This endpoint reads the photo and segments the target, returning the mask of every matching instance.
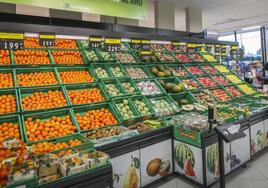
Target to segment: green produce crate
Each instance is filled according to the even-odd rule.
[[[199,64],[187,63],[188,64],[184,65],[186,69],[191,75],[196,77],[205,76],[207,75],[205,71],[203,70]],[[201,74],[193,74],[189,69],[190,67],[194,67],[194,66],[198,67],[200,71],[201,70],[203,73]]]
[[[189,76],[187,77],[179,78],[180,82],[184,84],[186,88],[187,91],[192,91],[199,90],[203,88],[203,85],[194,77]],[[193,80],[198,86],[198,88],[194,89],[190,89],[188,85],[184,83],[183,82],[183,81],[188,80],[190,79]]]
[[[27,133],[26,126],[24,121],[26,121],[30,116],[33,120],[37,119],[41,119],[39,120],[44,121],[48,119],[52,118],[52,116],[62,117],[68,115],[69,115],[71,120],[73,124],[76,128],[76,132],[80,132],[80,130],[79,126],[78,126],[75,118],[72,111],[69,109],[63,109],[59,110],[53,110],[45,112],[34,113],[30,114],[22,115],[22,122],[23,132],[25,136],[25,140],[27,144],[31,144],[40,142],[41,141],[49,141],[56,138],[52,138],[36,141],[37,142],[31,141],[29,141]],[[61,137],[63,137],[68,136],[66,135],[65,135]],[[56,137],[59,138],[61,138],[60,137]]]
[[[219,82],[217,82],[212,78],[208,75],[203,75],[201,76],[197,76],[195,77],[196,79],[200,84],[203,88],[209,88],[210,89],[215,87],[222,86],[217,83]],[[215,86],[211,86],[209,87],[205,86],[202,82],[197,79],[200,78],[205,78],[206,77],[210,78],[210,80],[216,84]]]
[[[79,49],[83,50],[84,49],[85,50],[89,48],[89,40],[77,40],[77,44],[79,47]],[[83,44],[84,43],[86,44]]]
[[[121,98],[112,99],[112,105],[113,105],[115,110],[118,112],[118,116],[119,116],[121,122],[125,124],[124,125],[128,124],[132,124],[136,122],[140,117],[140,115],[135,106],[132,102],[128,97],[119,97]],[[119,107],[117,107],[118,102],[119,103],[121,103],[125,100],[129,101],[128,102],[128,105],[130,109],[130,111],[132,111],[135,117],[131,118],[124,118],[121,112],[120,111]]]
[[[9,87],[1,88],[0,86],[0,89],[11,89],[17,87],[16,77],[15,74],[15,70],[13,69],[0,69],[0,74],[2,74],[11,73],[12,75],[12,77],[13,87]]]
[[[93,72],[91,66],[77,66],[75,67],[58,67],[57,70],[59,79],[61,84],[65,85],[68,84],[66,85],[75,84],[91,83],[98,81],[96,79],[96,77]],[[85,71],[89,72],[90,76],[95,80],[93,82],[89,82],[73,83],[63,83],[63,82],[60,76],[60,72],[65,72],[68,71]]]
[[[87,49],[82,51],[82,53],[87,63],[97,63],[101,61],[101,58],[97,52],[96,49],[88,49],[90,48]],[[88,57],[87,52],[94,52],[98,59],[99,60],[90,60]]]
[[[233,98],[235,99],[240,98],[245,96],[245,94],[240,90],[241,89],[236,86],[238,85],[232,84],[231,85],[223,87],[225,90],[225,91],[231,95],[232,95]],[[233,96],[231,93],[228,92],[227,88],[232,86],[241,93],[242,93],[242,96],[238,97]]]
[[[121,124],[119,116],[117,112],[114,108],[112,104],[108,103],[101,103],[99,104],[93,105],[89,105],[80,107],[76,107],[72,109],[74,113],[74,115],[78,114],[79,113],[80,115],[84,115],[87,111],[95,110],[99,109],[104,108],[108,109],[113,115],[118,122],[117,124],[113,125],[110,126],[117,126]],[[81,129],[77,120],[75,120],[77,123],[79,127],[80,132],[82,133],[90,130],[94,130],[95,129],[82,130],[82,127]],[[101,128],[103,127],[98,127]]]
[[[15,60],[15,54],[14,50],[12,53],[14,54],[12,54],[14,59],[14,65],[17,67],[26,67],[30,68],[35,67],[46,67],[54,65],[54,63],[51,58],[49,50],[40,48],[41,49],[30,48],[32,49],[27,48],[29,49],[25,49],[21,51],[46,51],[48,53],[47,57],[49,60],[49,64],[17,64]]]
[[[187,53],[183,52],[173,52],[174,56],[175,56],[178,63],[186,65],[185,64],[193,63],[193,61],[189,56]],[[182,62],[178,59],[176,55],[178,54],[179,55],[184,55],[188,57],[189,61],[187,62]]]
[[[210,78],[220,86],[225,87],[227,87],[233,84],[222,74],[216,74],[214,75],[210,75]],[[226,85],[222,85],[220,82],[216,81],[213,77],[216,76],[220,76],[224,78],[224,79],[228,81],[228,84]]]
[[[208,91],[210,90],[204,89],[200,89],[202,90],[197,90],[190,92],[193,96],[196,101],[201,102],[202,105],[203,103],[203,101],[201,101],[194,95],[197,94],[198,94],[202,92],[205,92],[211,97],[212,101],[212,102],[216,102],[217,101],[213,95]]]
[[[133,51],[122,51],[118,52],[114,52],[114,57],[115,55],[116,60],[122,64],[126,64],[124,65],[131,64],[140,64],[141,63],[137,57],[135,56],[136,55],[131,52]],[[127,54],[133,57],[134,61],[132,62],[125,62],[119,61],[121,60],[117,57],[117,53],[122,53]]]
[[[33,179],[23,180],[19,181],[15,183],[10,184],[5,187],[9,188],[17,188],[21,187],[28,188],[36,188],[37,186],[37,175],[35,174]]]
[[[164,78],[166,77],[162,78],[158,78],[156,79],[158,83],[162,86],[163,89],[165,89],[166,93],[177,93],[182,92],[180,91],[173,91],[172,89],[168,90],[168,86],[169,87],[167,83],[170,83],[178,85],[182,83],[175,77]],[[183,84],[183,88],[179,88],[183,90],[182,91],[184,91],[184,86]],[[178,87],[177,89],[179,89]]]
[[[156,76],[151,70],[151,68],[156,67],[157,69],[161,67],[164,69],[169,71],[169,68],[165,65],[157,65],[153,64],[155,65],[150,64],[152,65],[147,65],[145,66],[147,70],[152,76],[156,78],[160,78],[171,77],[172,75],[172,72],[170,72],[171,74],[166,76],[167,75],[163,76]],[[165,71],[163,70],[164,71],[159,71],[161,72]]]
[[[201,147],[202,142],[201,141],[201,132],[191,130],[183,127],[179,125],[175,125],[174,127],[173,125],[173,132],[175,139],[180,141],[194,145],[198,147]]]
[[[13,50],[9,50],[9,54],[10,64],[0,64],[0,68],[9,68],[14,67],[14,61]]]
[[[156,79],[141,79],[139,80],[135,80],[135,83],[140,91],[141,91],[141,94],[145,96],[159,96],[167,94],[166,93],[164,88],[163,90],[163,87],[158,83]],[[159,88],[160,92],[161,93],[155,94],[147,94],[143,93],[142,89],[140,88],[139,87],[139,83],[144,82],[145,82],[148,81],[155,83],[155,85]]]
[[[92,66],[92,68],[93,72],[97,79],[105,79],[112,78],[113,76],[113,75],[108,68],[106,64],[100,63],[96,64],[98,63],[91,64]],[[105,70],[108,76],[109,77],[100,77],[97,73],[96,69],[99,68],[99,67]]]
[[[149,71],[148,73],[148,71],[144,66],[140,65],[125,65],[126,72],[127,72],[130,78],[135,80],[142,79],[148,79],[153,77]],[[127,70],[130,68],[134,67],[132,68],[138,68],[142,70],[145,74],[145,75],[148,77],[144,78],[131,77],[130,72]]]
[[[15,69],[16,81],[17,86],[20,87],[35,87],[40,86],[42,85],[32,86],[20,86],[17,78],[18,74],[25,74],[36,73],[53,72],[56,80],[57,82],[57,84],[45,85],[42,86],[48,86],[59,85],[60,82],[58,81],[60,80],[56,68],[30,68],[32,69],[25,68],[21,68],[19,69]]]
[[[155,113],[153,108],[147,98],[141,95],[137,95],[139,96],[131,96],[130,99],[133,104],[139,113],[140,116],[142,121],[150,119],[153,119],[155,117]],[[143,115],[139,109],[135,102],[135,100],[138,100],[144,102],[146,106],[149,110],[149,112],[148,113]]]
[[[249,96],[253,95],[257,93],[257,90],[251,85],[245,82],[244,82],[240,84],[237,84],[237,86],[242,92],[243,93],[248,96]],[[242,85],[246,85],[254,91],[251,93],[247,93],[242,90],[239,86],[241,86]]]
[[[213,97],[219,102],[230,102],[231,101],[233,97],[221,87],[214,87],[209,89],[210,92]],[[216,90],[216,89],[220,89],[226,93],[228,97],[229,95],[230,99],[231,100],[226,101],[222,101],[220,100],[215,96],[211,93],[211,91]]]
[[[176,94],[170,94],[170,97],[180,105],[179,101],[184,99],[188,101],[187,105],[188,104],[192,104],[197,103],[197,100],[193,97],[191,93],[186,91],[187,92],[184,92]]]
[[[19,126],[20,138],[23,142],[24,140],[24,136],[22,128],[21,119],[20,115],[12,115],[8,116],[1,116],[0,119],[0,126],[4,126],[1,124],[6,123],[17,123]]]
[[[99,49],[97,49],[97,52],[99,56],[99,57],[103,58],[101,60],[104,62],[115,62],[116,61],[116,57],[114,56],[113,52],[106,52]],[[106,54],[106,53],[111,55],[112,58],[108,60],[109,59],[104,59],[104,54]]]
[[[97,83],[93,83],[91,84],[87,84],[71,85],[66,85],[64,86],[66,91],[65,90],[67,98],[70,105],[75,106],[94,104],[98,103],[105,102],[110,99],[109,98],[109,97],[104,90],[101,84]],[[99,102],[95,102],[83,104],[73,104],[70,97],[68,93],[68,91],[72,91],[73,90],[77,91],[89,89],[92,89],[95,88],[99,89],[102,95],[105,99],[104,101]]]
[[[0,96],[5,95],[11,95],[15,97],[16,103],[16,110],[15,112],[5,113],[4,114],[0,113],[0,116],[4,116],[14,114],[16,114],[20,112],[20,107],[19,102],[18,91],[15,89],[1,89],[0,92]]]
[[[120,83],[117,79],[111,78],[113,79],[102,79],[101,82],[102,85],[105,90],[105,91],[109,97],[110,98],[121,96],[126,95],[125,91]],[[112,95],[109,91],[107,87],[108,84],[114,84],[117,89],[118,89],[121,94],[117,95]]]
[[[175,56],[174,57],[173,53],[167,52],[162,52],[164,51],[160,52],[155,52],[154,54],[156,58],[157,58],[159,62],[167,64],[168,63],[178,63],[179,62]],[[164,54],[166,54],[171,56],[172,58],[173,56],[174,61],[164,61],[160,60],[160,56]]]
[[[173,76],[179,77],[182,78],[180,77],[185,77],[192,76],[192,74],[186,69],[184,65],[172,64],[168,65],[167,66],[172,73]],[[173,71],[174,70],[171,70],[175,68],[180,68],[184,70],[185,72],[186,70],[187,75],[180,76]]]
[[[70,104],[68,100],[67,101],[67,96],[64,90],[61,86],[54,86],[50,87],[43,87],[27,88],[23,88],[19,89],[19,93],[20,103],[21,111],[24,115],[24,113],[29,113],[43,111],[41,112],[46,111],[54,109],[59,109],[70,106]],[[36,92],[48,93],[48,91],[57,91],[55,90],[61,91],[63,95],[65,100],[66,100],[66,105],[64,106],[50,108],[44,109],[37,109],[27,110],[23,108],[23,99],[32,95]]]
[[[140,91],[133,80],[129,78],[120,78],[122,79],[118,79],[118,81],[121,85],[124,90],[124,92],[128,95],[134,95],[142,93]],[[127,84],[128,82],[131,86],[132,87],[134,88],[134,92],[132,93],[128,93],[125,87],[124,88],[124,84]]]
[[[87,61],[86,61],[84,56],[82,52],[80,50],[76,49],[55,49],[51,50],[51,57],[52,63],[56,66],[60,66],[58,67],[65,66],[75,66],[73,67],[87,65]],[[82,64],[59,64],[55,62],[53,54],[54,50],[56,52],[66,51],[71,52],[79,52],[81,56],[82,62]]]
[[[106,64],[108,68],[109,69],[111,74],[112,74],[114,78],[122,78],[129,77],[128,74],[122,65],[118,63],[109,64],[111,63],[107,64]],[[115,75],[115,73],[111,70],[117,68],[118,67],[121,71],[119,71],[123,73],[123,76],[119,76]]]

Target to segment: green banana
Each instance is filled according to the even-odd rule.
[[[160,127],[162,123],[160,122],[162,121],[156,120],[145,120],[143,123],[152,127]]]

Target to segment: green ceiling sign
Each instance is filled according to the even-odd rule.
[[[89,13],[111,16],[128,18],[137,19],[147,19],[147,13],[148,15],[147,6],[148,0],[0,0],[0,2],[28,5],[50,8],[66,10],[73,11]]]

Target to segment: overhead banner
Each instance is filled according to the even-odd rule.
[[[148,0],[0,0],[0,2],[16,4],[19,4],[35,6],[49,8],[65,10],[72,11],[89,13],[103,15],[119,17],[135,19],[143,20],[147,18],[148,11],[147,6]]]

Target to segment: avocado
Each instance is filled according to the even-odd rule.
[[[185,105],[189,103],[187,99],[181,99],[177,102],[181,105]]]
[[[165,83],[163,80],[159,80],[159,84],[160,83],[162,87],[165,87],[166,84]]]
[[[165,86],[165,89],[168,91],[174,90],[173,89],[176,85],[173,83],[167,82]]]
[[[165,67],[160,65],[156,68],[158,68],[158,70],[164,72],[165,71]]]
[[[171,76],[171,72],[168,70],[166,69],[162,72],[164,72],[166,77],[167,77]]]
[[[175,85],[172,89],[173,94],[174,93],[178,93],[181,92],[181,87],[177,85]]]
[[[151,67],[150,69],[153,74],[157,74],[158,70],[156,67]]]

